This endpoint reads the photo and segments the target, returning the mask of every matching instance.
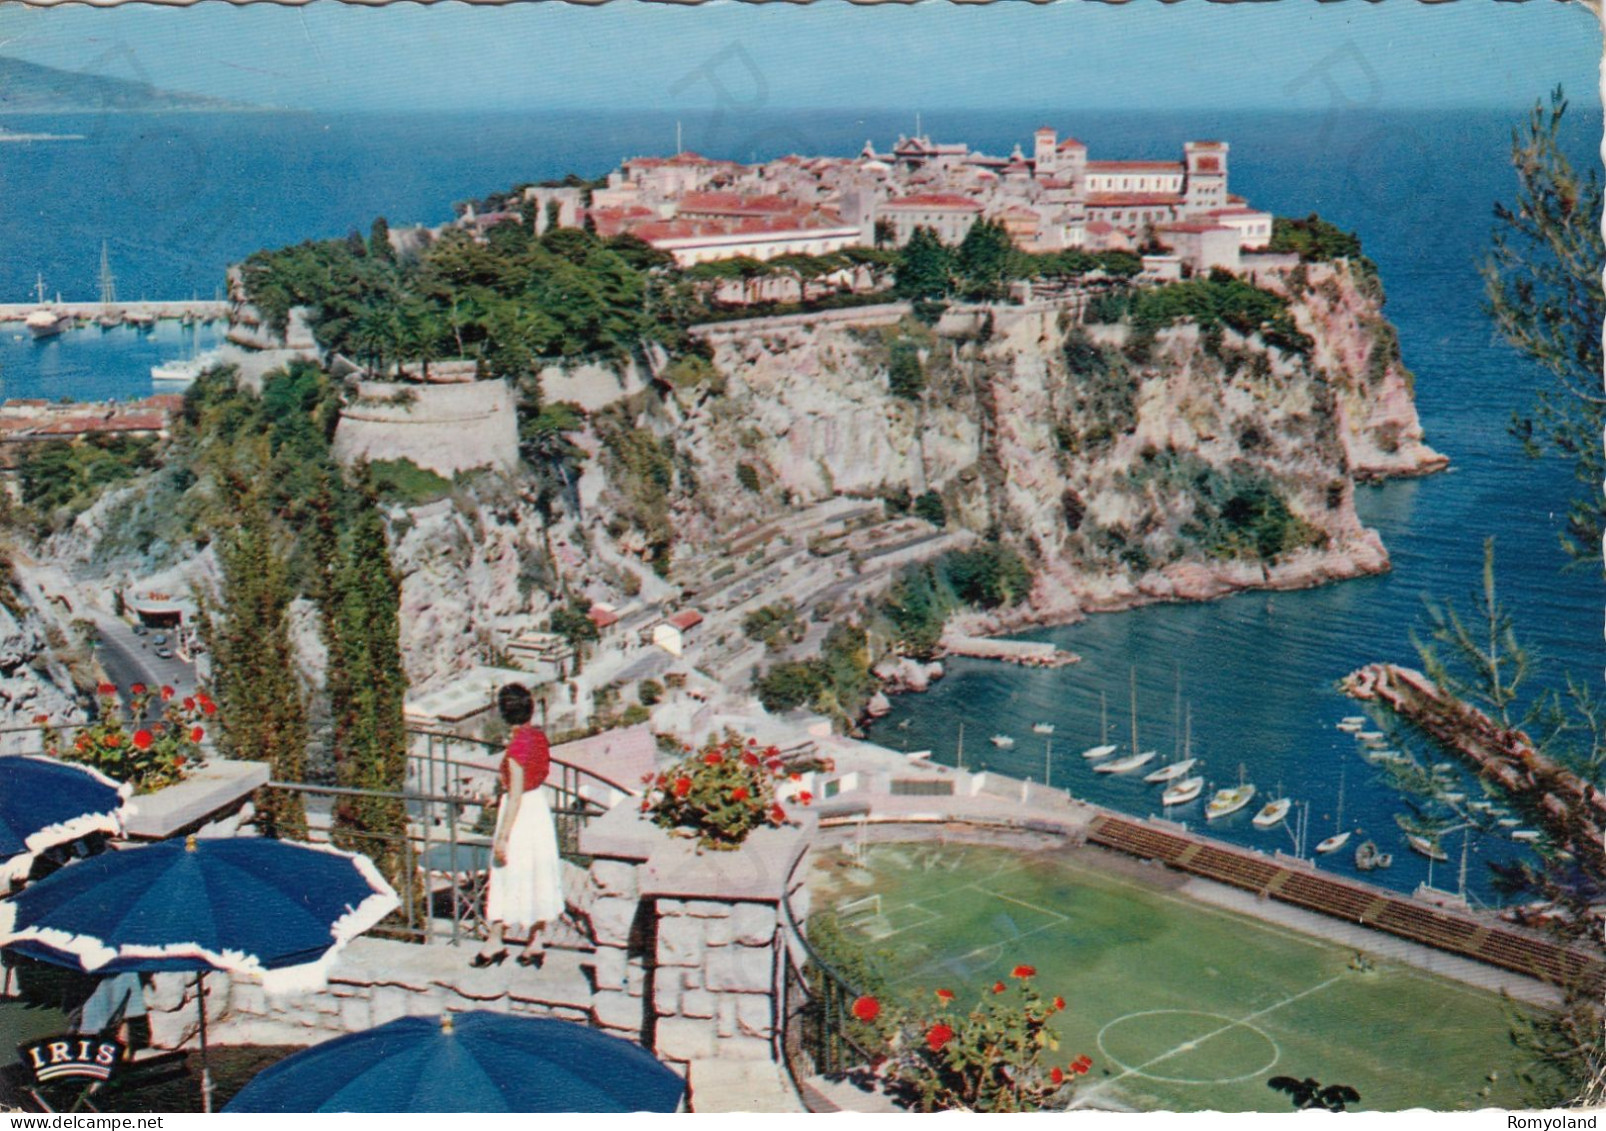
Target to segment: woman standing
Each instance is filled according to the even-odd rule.
[[[498,708],[503,719],[513,730],[500,770],[503,794],[494,841],[486,913],[490,928],[486,943],[471,962],[476,968],[501,963],[508,955],[504,942],[508,925],[529,930],[528,941],[517,960],[522,965],[540,966],[544,956],[543,931],[564,910],[558,849],[554,825],[542,788],[551,766],[546,734],[531,724],[535,702],[530,691],[520,684],[509,684],[498,692]]]

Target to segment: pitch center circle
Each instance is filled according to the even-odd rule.
[[[1187,1085],[1214,1085],[1238,1083],[1253,1079],[1271,1070],[1280,1061],[1280,1047],[1274,1039],[1258,1026],[1226,1015],[1193,1010],[1173,1009],[1157,1009],[1130,1013],[1113,1019],[1101,1028],[1096,1037],[1097,1047],[1106,1061],[1125,1073],[1158,1082]],[[1195,1052],[1212,1040],[1235,1032],[1243,1032],[1259,1039],[1269,1056],[1265,1064],[1251,1071],[1231,1076],[1193,1077],[1162,1074],[1167,1061]],[[1132,1023],[1141,1025],[1149,1019],[1161,1017],[1187,1017],[1199,1019],[1195,1035],[1189,1035],[1174,1046],[1137,1064],[1128,1064],[1112,1053],[1106,1043],[1107,1036],[1118,1027]]]

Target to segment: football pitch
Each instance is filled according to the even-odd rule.
[[[1266,1086],[1269,1077],[1285,1075],[1353,1086],[1364,1110],[1454,1110],[1522,1106],[1506,1006],[1498,996],[1378,958],[1367,972],[1353,969],[1354,950],[1188,899],[1174,891],[1175,879],[1091,848],[1027,854],[1000,848],[910,843],[870,846],[858,857],[840,848],[822,856],[815,871],[815,910],[836,909],[846,934],[870,948],[894,989],[918,1009],[931,1005],[936,988],[954,990],[960,1006],[977,999],[1019,964],[1033,965],[1043,994],[1064,996],[1068,1010],[1056,1019],[1067,1061],[1084,1052],[1095,1061],[1078,1092],[1077,1103],[1154,1110],[1289,1111],[1288,1098]]]

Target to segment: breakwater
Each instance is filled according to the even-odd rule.
[[[1381,662],[1354,671],[1343,681],[1346,692],[1358,700],[1380,702],[1434,738],[1444,748],[1455,753],[1532,811],[1555,843],[1590,863],[1598,875],[1606,865],[1606,795],[1542,752],[1524,731],[1504,726],[1480,710],[1456,698],[1419,671]]]
[[[101,303],[97,301],[54,303],[0,303],[0,322],[18,322],[41,310],[58,314],[79,321],[93,321],[106,316],[125,321],[146,319],[167,320],[216,321],[228,317],[228,303],[220,301],[184,300]]]

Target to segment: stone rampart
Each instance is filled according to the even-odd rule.
[[[360,461],[405,460],[444,476],[487,466],[510,472],[518,462],[518,431],[516,407],[510,386],[500,380],[436,385],[363,381],[358,384],[356,397],[342,408],[334,440],[335,457],[346,465]]]

